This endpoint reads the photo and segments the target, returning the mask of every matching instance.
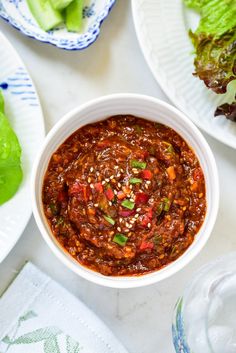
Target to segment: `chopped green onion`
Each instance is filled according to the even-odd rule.
[[[156,246],[159,245],[162,240],[162,236],[158,234],[155,234],[153,240],[153,241]]]
[[[135,205],[135,203],[129,200],[124,200],[121,204],[122,206],[131,210],[133,210]]]
[[[157,216],[160,216],[164,208],[164,203],[162,202],[161,201],[157,208],[156,212]]]
[[[174,154],[175,152],[175,151],[172,145],[168,146],[168,147],[166,151],[171,154]]]
[[[115,224],[115,220],[110,217],[110,216],[105,215],[103,216],[105,220],[109,223],[113,225]]]
[[[130,178],[129,183],[131,184],[135,184],[142,183],[142,179],[136,178]]]
[[[51,211],[54,216],[58,214],[59,212],[58,205],[55,203],[51,203],[50,202],[49,207]]]
[[[169,142],[163,141],[163,142],[167,147],[166,152],[172,154],[176,153],[175,152],[174,147]]]
[[[168,212],[170,208],[170,200],[168,198],[164,198],[163,201],[164,205],[163,203],[163,210],[166,212]]]
[[[176,255],[176,254],[178,250],[178,246],[176,245],[174,245],[171,251],[170,256],[172,256]]]
[[[131,166],[134,168],[145,169],[147,164],[148,163],[136,160],[131,160]]]
[[[142,129],[140,125],[134,125],[134,129],[137,131],[135,132],[142,133]]]
[[[121,246],[125,246],[128,239],[129,238],[124,235],[120,233],[118,233],[116,234],[115,235],[113,239],[113,243],[114,242]]]
[[[60,216],[57,221],[57,225],[61,225],[64,224],[64,218],[61,216]]]
[[[155,156],[156,151],[154,147],[152,145],[148,150],[150,155],[154,155]]]

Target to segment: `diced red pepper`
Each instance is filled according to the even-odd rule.
[[[147,213],[148,214],[146,214],[149,219],[152,219],[153,217],[153,210],[154,209],[150,208]]]
[[[120,200],[124,199],[125,197],[126,199],[126,195],[123,191],[119,191],[117,194],[117,198]]]
[[[146,170],[141,171],[140,175],[142,179],[149,180],[151,180],[153,175],[152,176],[152,172],[150,170],[144,169]]]
[[[149,156],[149,152],[146,150],[141,150],[143,151],[139,151],[137,154],[139,158],[145,159]]]
[[[135,214],[135,210],[119,210],[118,212],[120,216],[125,217],[133,216]]]
[[[108,188],[105,192],[105,194],[108,200],[110,201],[114,199],[114,193],[112,189],[110,188]]]
[[[142,241],[142,242],[140,246],[140,250],[145,250],[149,249],[152,250],[154,248],[154,244],[151,242]]]
[[[82,184],[76,182],[71,186],[69,191],[70,193],[70,194],[78,196],[80,200],[88,201],[89,198],[90,190],[89,186]]]
[[[146,204],[148,202],[149,196],[146,194],[142,192],[138,193],[137,193],[135,197],[135,202],[137,205],[142,204]]]
[[[76,182],[77,183],[75,183],[71,186],[69,192],[70,190],[70,194],[74,194],[81,193],[82,189],[82,185]]]
[[[146,214],[142,216],[140,224],[142,227],[147,227],[147,226],[150,221],[150,219]]]
[[[61,202],[66,201],[67,197],[66,192],[65,191],[61,191],[58,193],[58,197],[57,198],[59,202]]]
[[[97,182],[99,183],[95,183],[94,186],[95,190],[99,192],[100,193],[104,192],[103,191],[103,186],[101,182]]]
[[[193,175],[193,179],[196,181],[202,180],[203,178],[203,174],[201,168],[198,168],[194,170]]]
[[[99,149],[104,149],[110,146],[111,146],[111,141],[107,140],[101,140],[103,141],[98,141],[96,146],[98,150]]]

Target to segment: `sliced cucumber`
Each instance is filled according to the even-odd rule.
[[[78,32],[80,31],[82,27],[83,7],[83,0],[73,0],[70,5],[66,8],[66,24],[68,31],[74,32]]]
[[[66,8],[73,0],[50,0],[52,5],[54,8],[54,9],[58,10],[62,10]]]
[[[27,0],[28,5],[32,14],[39,25],[43,30],[47,31],[56,27],[62,23],[63,22],[63,18],[60,12],[59,11],[54,9],[50,1],[51,0]]]

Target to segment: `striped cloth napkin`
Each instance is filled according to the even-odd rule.
[[[58,284],[38,269],[32,263],[27,263],[15,280],[3,295],[0,300],[0,353],[112,353],[127,353],[127,351],[95,314],[90,311],[87,307]]]

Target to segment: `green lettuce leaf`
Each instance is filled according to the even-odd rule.
[[[10,199],[16,192],[22,180],[23,175],[21,167],[21,148],[17,137],[10,125],[9,121],[4,114],[4,103],[3,96],[0,90],[0,205]]]
[[[202,80],[203,80],[206,86],[215,92],[221,94],[227,92],[227,85],[232,81],[236,79],[236,0],[185,0],[186,5],[200,12],[201,17],[198,28],[195,32],[190,31],[190,35],[195,49],[195,58],[194,63],[195,67],[195,71],[194,75],[198,76]]]

